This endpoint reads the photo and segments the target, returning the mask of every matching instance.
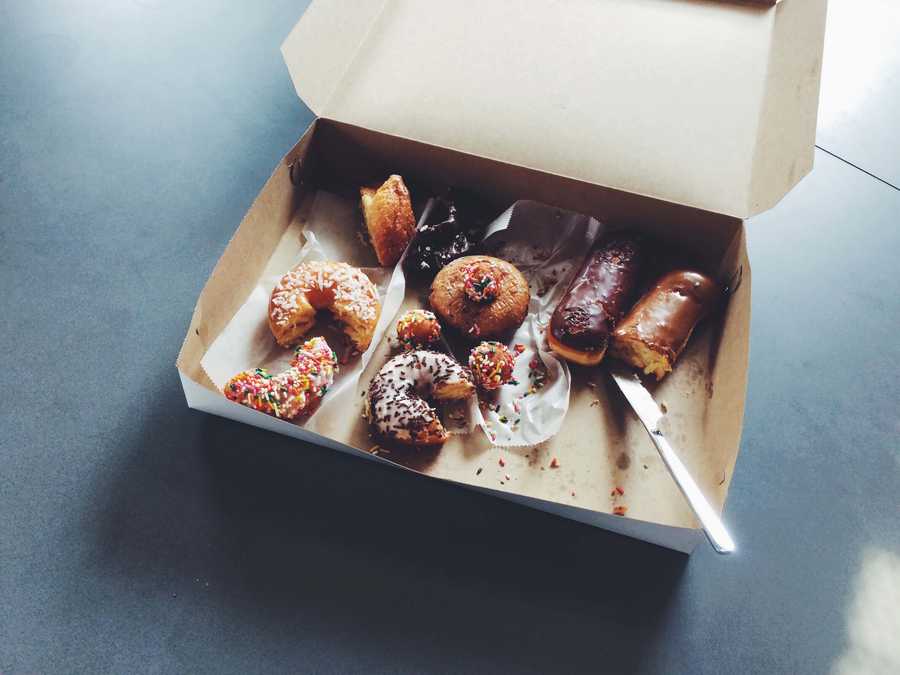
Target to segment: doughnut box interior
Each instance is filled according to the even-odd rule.
[[[699,526],[639,422],[616,389],[604,367],[572,367],[570,403],[560,432],[537,446],[498,448],[480,430],[453,436],[442,447],[378,452],[363,414],[365,386],[390,353],[383,339],[338,417],[311,430],[228,401],[200,363],[262,279],[287,272],[285,251],[297,252],[309,227],[323,233],[332,225],[315,210],[317,196],[326,193],[353,211],[361,185],[377,184],[393,173],[405,177],[418,218],[423,202],[446,185],[471,190],[499,213],[518,200],[530,200],[597,218],[608,228],[637,230],[698,260],[731,288],[725,304],[698,327],[671,374],[650,390],[666,410],[667,434],[709,500],[722,511],[740,448],[748,366],[751,278],[743,219],[772,207],[812,168],[826,0],[723,2],[707,0],[578,0],[566,3],[520,0],[512,13],[504,0],[482,0],[472,12],[457,4],[384,0],[362,3],[315,0],[281,47],[298,95],[318,116],[277,166],[231,239],[198,299],[177,363],[189,407],[475,490],[680,551],[690,552],[702,538]],[[403,307],[421,306],[422,294],[408,288]]]

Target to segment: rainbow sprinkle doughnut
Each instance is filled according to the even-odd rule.
[[[441,326],[433,312],[421,309],[415,309],[405,312],[398,321],[396,329],[399,342],[406,351],[422,347],[426,348],[432,346],[440,340],[441,334]]]
[[[512,381],[515,358],[523,350],[518,344],[515,349],[515,355],[503,344],[493,341],[483,341],[478,346],[471,350],[469,358],[469,366],[476,382],[481,388],[488,391],[497,389],[501,386]]]
[[[333,382],[337,361],[336,356],[324,338],[316,337],[304,343],[297,349],[289,370],[273,375],[260,368],[250,371],[244,371],[234,376],[225,386],[225,394],[228,399],[281,419],[290,419],[313,412]]]

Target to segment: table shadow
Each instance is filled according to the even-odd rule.
[[[104,574],[123,575],[149,586],[183,578],[181,596],[217,606],[267,630],[302,630],[305,637],[344,641],[356,651],[390,655],[397,667],[450,658],[486,668],[541,672],[596,670],[627,672],[638,669],[666,628],[666,615],[688,561],[686,556],[614,534],[322,448],[181,408],[176,394],[132,433],[110,485],[103,486],[109,502],[102,518],[89,524],[98,538]]]

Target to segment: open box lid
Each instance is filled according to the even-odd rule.
[[[771,207],[805,175],[812,167],[826,0],[731,2],[707,0],[487,0],[441,3],[419,0],[314,0],[281,49],[298,94],[318,116],[435,145],[737,217],[748,217]]]

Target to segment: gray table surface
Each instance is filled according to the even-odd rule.
[[[900,244],[900,192],[825,152],[818,152],[815,170],[778,207],[748,223],[753,277],[752,353],[744,438],[726,514],[742,549],[728,560],[701,548],[690,558],[503,502],[427,481],[187,409],[173,363],[197,295],[234,229],[273,166],[311,120],[290,84],[276,47],[302,11],[304,2],[42,1],[0,3],[0,360],[0,673],[257,672],[542,672],[793,673],[898,672],[900,573],[900,339],[900,296],[896,270]],[[866,169],[864,152],[850,160]],[[882,148],[894,141],[885,127]]]

